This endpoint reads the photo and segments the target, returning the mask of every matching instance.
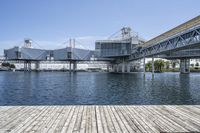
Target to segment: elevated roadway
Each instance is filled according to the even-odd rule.
[[[131,61],[140,59],[148,57],[152,57],[152,61],[154,61],[153,57],[154,58],[156,57],[170,59],[180,59],[181,61],[181,72],[184,73],[188,73],[189,71],[189,59],[192,58],[196,58],[200,57],[200,16],[197,16],[197,17],[170,30],[148,41],[141,47],[131,53],[128,60]]]

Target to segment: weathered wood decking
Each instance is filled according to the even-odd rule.
[[[134,106],[129,106],[0,106],[0,132],[11,132],[15,133],[22,132],[33,132],[42,133],[49,132],[47,133],[54,132],[62,133],[69,132],[86,132],[90,133],[103,132],[131,132],[129,133],[138,132],[189,132],[191,131],[196,132],[200,131],[200,106],[156,106],[152,105],[148,106]]]

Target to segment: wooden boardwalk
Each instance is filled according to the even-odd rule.
[[[54,133],[52,132],[61,133],[66,133],[76,132],[99,133],[103,132],[107,133],[112,132],[122,132],[127,133],[142,132],[200,132],[200,106],[165,106],[161,105],[157,106],[156,105],[132,106],[134,105],[126,106],[93,106],[0,106],[0,132],[11,132],[16,133],[21,132]]]

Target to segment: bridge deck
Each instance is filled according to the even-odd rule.
[[[82,132],[88,132],[92,133],[99,132],[164,132],[181,132],[200,131],[200,106],[166,106],[161,105],[157,106],[156,105],[144,106],[125,106],[120,106],[0,106],[0,132],[14,132],[12,133],[21,132]]]
[[[196,17],[176,27],[156,37],[148,41],[144,44],[144,46],[148,46],[156,43],[157,42],[161,41],[176,34],[188,29],[189,29],[198,25],[200,25],[200,15]]]

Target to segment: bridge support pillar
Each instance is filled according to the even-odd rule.
[[[77,70],[77,62],[75,60],[73,63],[73,72],[76,72]]]
[[[125,63],[123,61],[122,66],[122,73],[126,72],[125,71]]]
[[[110,72],[110,68],[109,70],[110,66],[108,64],[107,66],[107,70],[105,71]]]
[[[69,61],[69,71],[71,74],[71,63],[73,62]]]
[[[111,70],[108,72],[115,72],[114,67],[114,65],[112,63],[110,67],[111,67]]]
[[[24,61],[24,71],[31,71],[31,61]]]
[[[28,71],[31,71],[32,70],[31,66],[31,62],[32,61],[28,62]]]
[[[114,66],[114,72],[118,72],[118,65],[116,63]]]
[[[69,72],[71,73],[72,72],[76,72],[77,68],[77,61],[69,61]]]
[[[130,63],[127,63],[127,73],[130,73]]]
[[[117,63],[116,67],[116,71],[118,74],[119,70],[119,65]]]
[[[143,72],[145,75],[145,66],[146,68],[145,63],[145,56],[143,59]]]
[[[27,71],[27,63],[28,62],[24,61],[24,71]]]
[[[190,59],[181,59],[180,62],[180,73],[185,74],[190,73]]]
[[[40,70],[40,61],[36,61],[35,66],[35,70],[38,71]]]
[[[154,57],[152,57],[152,74],[154,74]]]

